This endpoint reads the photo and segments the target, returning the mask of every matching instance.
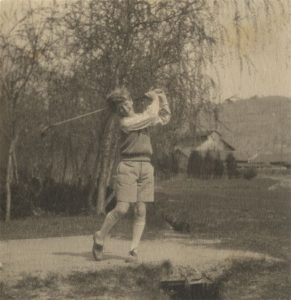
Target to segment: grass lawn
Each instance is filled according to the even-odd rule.
[[[286,189],[267,190],[275,181],[260,178],[250,181],[240,179],[238,180],[215,180],[209,181],[185,179],[168,180],[160,184],[166,196],[158,204],[160,210],[170,215],[173,215],[182,220],[190,224],[192,237],[201,238],[218,238],[223,240],[221,246],[225,247],[240,248],[264,252],[281,258],[290,259],[291,203],[290,195],[291,191]]]
[[[80,216],[53,216],[31,217],[23,219],[13,220],[7,223],[1,221],[0,226],[0,240],[22,239],[41,238],[52,237],[67,236],[88,235],[92,234],[95,230],[99,229],[104,219],[104,216],[82,215]],[[163,220],[158,217],[154,212],[154,207],[149,206],[147,230],[144,236],[146,238],[155,238],[158,234],[157,229],[162,229],[166,227],[166,225]],[[123,237],[131,237],[132,217],[132,210],[130,210],[125,218],[119,222],[117,226],[114,228],[113,233]]]
[[[14,286],[10,287],[4,284],[0,285],[0,295],[3,295],[3,299],[66,299],[114,299],[163,300],[170,299],[159,288],[159,279],[163,270],[168,267],[163,263],[159,265],[145,265],[141,264],[137,266],[122,267],[100,271],[89,272],[85,274],[81,272],[75,272],[65,278],[55,274],[50,274],[43,278],[27,275]]]
[[[283,263],[278,266],[267,267],[263,264],[256,265],[248,264],[240,264],[234,265],[229,276],[224,285],[222,299],[290,299],[291,295],[290,269],[291,263],[291,205],[290,190],[284,189],[271,190],[267,189],[275,182],[268,179],[258,178],[252,181],[242,180],[218,180],[206,181],[178,178],[160,183],[167,196],[167,200],[159,201],[159,209],[187,222],[191,227],[191,234],[193,238],[219,238],[222,242],[216,247],[251,250],[268,254],[283,259]]]
[[[94,216],[88,215],[83,215],[81,216],[52,216],[34,217],[30,217],[25,219],[13,220],[9,223],[1,222],[0,234],[2,240],[14,239],[41,238],[63,236],[84,235],[93,233],[94,228],[101,223],[101,218],[97,218]]]
[[[275,182],[268,179],[259,178],[249,181],[240,179],[234,180],[195,180],[178,177],[167,181],[158,182],[160,192],[157,193],[155,207],[150,206],[148,213],[148,223],[145,238],[159,237],[160,229],[167,227],[162,219],[161,214],[172,216],[189,224],[192,238],[213,239],[219,239],[223,241],[215,247],[243,249],[261,252],[283,259],[283,263],[276,266],[268,266],[263,263],[257,264],[238,264],[234,265],[224,283],[222,291],[222,299],[289,299],[291,294],[289,281],[291,256],[290,237],[291,220],[290,190],[285,189],[269,190],[267,188]],[[103,219],[92,216],[59,217],[28,218],[24,220],[14,220],[9,223],[1,223],[1,239],[32,238],[41,237],[92,234],[93,230],[99,226]],[[131,225],[130,218],[125,218],[113,232],[130,238],[131,232]],[[83,285],[91,286],[100,274],[84,274]],[[146,278],[143,277],[139,295],[144,293],[151,277],[150,275]],[[63,280],[70,284],[75,277],[71,277]],[[117,274],[113,272],[111,277],[116,279]],[[146,274],[152,274],[148,270]],[[20,284],[18,291],[22,289]],[[141,297],[135,299],[147,299]],[[79,286],[81,291],[84,287]]]

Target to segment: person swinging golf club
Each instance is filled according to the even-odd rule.
[[[102,260],[104,243],[106,237],[114,226],[128,211],[130,205],[134,205],[134,214],[132,240],[130,248],[126,262],[134,262],[138,260],[138,247],[145,227],[146,219],[146,203],[154,201],[154,169],[151,163],[152,147],[149,132],[150,127],[160,124],[164,125],[169,122],[171,114],[165,93],[159,89],[151,90],[144,95],[152,100],[151,104],[141,113],[136,113],[133,105],[133,101],[127,89],[123,87],[114,90],[107,96],[107,101],[112,112],[118,114],[121,132],[120,141],[120,161],[117,166],[116,177],[115,191],[117,203],[114,209],[108,213],[100,230],[93,235],[93,248],[92,250],[95,260]]]

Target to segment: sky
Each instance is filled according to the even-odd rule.
[[[222,52],[226,54],[220,62],[215,65],[218,70],[221,86],[221,100],[234,96],[241,98],[247,98],[255,95],[260,96],[276,95],[285,96],[291,98],[291,13],[291,0],[281,1],[286,4],[284,8],[285,14],[283,15],[280,5],[273,11],[271,16],[267,16],[264,11],[263,4],[263,0],[254,0],[256,8],[260,11],[257,23],[257,31],[255,32],[255,26],[251,17],[243,12],[243,6],[240,7],[242,18],[242,35],[241,44],[242,54],[247,56],[253,65],[249,70],[245,62],[241,71],[238,57],[234,55],[236,51],[236,42],[233,23],[234,9],[226,6],[220,12],[222,22],[229,32],[230,38],[220,50]],[[279,0],[275,0],[271,3],[278,3]],[[223,3],[229,3],[233,0],[229,0]],[[241,0],[240,4],[245,2]]]
[[[220,85],[220,102],[229,97],[242,98],[247,98],[255,95],[260,96],[277,95],[291,97],[291,32],[290,28],[291,20],[291,0],[281,0],[286,3],[285,10],[287,10],[284,17],[279,9],[275,11],[271,18],[262,13],[258,22],[258,29],[256,34],[254,34],[254,24],[246,15],[242,22],[243,26],[242,50],[242,54],[247,56],[251,61],[253,65],[249,70],[246,63],[241,70],[239,60],[235,54],[236,50],[236,44],[234,36],[234,28],[233,23],[234,11],[230,4],[233,0],[228,0],[223,8],[220,13],[221,19],[223,23],[229,31],[230,35],[230,40],[220,49],[220,53],[224,53],[223,58],[215,63],[215,70],[218,72]],[[255,0],[254,2],[259,10],[263,0]],[[18,3],[24,0],[9,0],[9,2]],[[1,2],[8,0],[0,0],[0,9],[1,11]],[[39,0],[37,1],[44,2],[49,0]],[[239,8],[243,11],[243,7]],[[245,2],[242,0],[239,3]],[[214,0],[208,0],[209,2]]]
[[[274,33],[270,43],[266,45],[264,49],[253,54],[250,57],[254,64],[254,68],[249,71],[245,68],[241,73],[240,70],[238,61],[230,59],[227,70],[224,76],[221,76],[222,88],[224,91],[224,97],[229,97],[233,95],[243,98],[249,97],[253,95],[263,96],[270,95],[277,95],[286,96],[291,98],[291,66],[290,55],[291,51],[290,46],[290,36],[288,37],[289,32],[287,30],[276,34]],[[287,43],[287,37],[289,40],[289,46]],[[287,54],[287,46],[289,49]]]
[[[291,71],[290,56],[284,55],[282,50],[282,55],[276,53],[274,49],[275,44],[271,44],[259,53],[252,55],[251,58],[255,65],[250,71],[245,66],[241,72],[239,62],[235,59],[229,59],[227,67],[219,70],[220,76],[222,94],[222,98],[228,98],[233,96],[241,98],[247,98],[255,95],[260,96],[277,95],[286,96],[291,98]],[[279,42],[277,45],[279,49],[280,49]],[[276,37],[274,37],[274,41],[276,41]]]

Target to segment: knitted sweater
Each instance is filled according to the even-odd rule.
[[[122,132],[120,139],[120,152],[122,160],[141,161],[150,161],[152,153],[152,148],[149,131],[149,127],[159,124],[165,125],[169,122],[171,114],[166,96],[163,94],[156,94],[151,105],[142,113],[136,113],[129,117],[125,117],[120,119],[120,125]]]

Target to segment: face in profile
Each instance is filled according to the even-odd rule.
[[[119,103],[118,102],[117,108],[117,112],[120,117],[126,117],[132,114],[133,112],[133,101],[130,99],[125,99],[125,100]]]

